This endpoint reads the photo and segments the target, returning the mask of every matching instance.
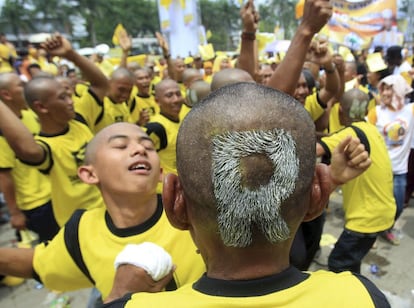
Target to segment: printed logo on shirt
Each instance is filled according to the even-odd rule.
[[[400,119],[394,120],[396,121],[391,122],[384,126],[383,134],[384,134],[387,146],[396,147],[400,146],[402,145],[408,128],[408,124],[404,121]]]

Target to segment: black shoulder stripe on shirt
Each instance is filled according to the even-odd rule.
[[[75,120],[77,120],[77,121],[82,123],[86,125],[87,125],[87,123],[83,116],[80,114],[76,112],[75,113]]]
[[[97,125],[102,119],[104,115],[104,103],[99,98],[93,90],[89,87],[88,89],[88,93],[94,98],[96,102],[101,108],[101,110],[94,123],[94,125]]]
[[[331,153],[329,147],[322,141],[318,141],[319,145],[321,145],[324,150],[325,154],[322,156],[321,161],[323,163],[329,165],[331,160]]]
[[[136,101],[135,97],[134,97],[130,104],[129,109],[131,113],[133,112],[136,106]]]
[[[387,299],[383,293],[375,286],[375,284],[365,277],[359,274],[353,273],[360,281],[364,286],[367,290],[369,294],[370,295],[374,305],[374,307],[379,308],[389,308],[391,307]]]
[[[320,106],[324,109],[328,108],[327,107],[327,103],[324,102],[320,99],[319,94],[319,90],[316,95],[317,101]]]
[[[168,144],[167,135],[164,126],[159,123],[155,122],[150,122],[145,125],[147,131],[146,131],[149,137],[152,134],[150,133],[154,133],[159,137],[160,141],[160,148],[156,150],[159,151],[166,148]]]
[[[363,145],[364,143],[365,149],[370,155],[370,145],[367,137],[365,133],[359,128],[355,126],[351,125],[351,127],[355,132],[357,136],[360,140]]]
[[[96,125],[103,119],[104,113],[104,107],[102,104],[102,108],[100,112],[95,121],[94,125]]]
[[[81,217],[86,210],[84,209],[77,209],[66,224],[64,232],[64,239],[67,250],[78,267],[83,273],[91,282],[95,286],[95,281],[93,280],[85,263],[82,254],[79,243],[79,225]]]
[[[54,162],[52,152],[50,147],[48,143],[47,143],[42,140],[36,140],[36,143],[41,144],[44,153],[43,158],[40,162],[34,163],[21,160],[20,161],[27,165],[32,166],[37,166],[41,164],[45,161],[47,155],[50,155],[50,163],[47,167],[46,169],[39,169],[40,172],[44,174],[49,174],[54,164]]]

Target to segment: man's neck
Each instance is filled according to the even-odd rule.
[[[68,130],[69,124],[69,123],[62,124],[54,122],[44,121],[40,120],[41,126],[41,134],[48,135],[58,135],[63,133]]]
[[[272,275],[279,273],[286,269],[290,266],[289,259],[289,249],[274,245],[264,247],[263,249],[251,248],[238,248],[222,247],[214,253],[207,253],[207,256],[203,256],[207,263],[207,276],[215,279],[232,280],[241,280],[254,279]],[[201,250],[201,255],[205,254],[207,252]],[[243,253],[239,252],[243,249]]]
[[[148,220],[156,211],[158,202],[158,198],[156,194],[154,194],[147,196],[129,196],[125,194],[103,194],[103,195],[108,212],[114,224],[118,228],[126,228],[136,226]]]

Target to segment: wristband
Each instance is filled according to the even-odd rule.
[[[115,260],[114,265],[116,270],[120,265],[125,264],[130,264],[142,268],[151,276],[154,281],[158,281],[167,275],[172,269],[173,265],[171,256],[161,247],[153,243],[149,242],[145,242],[138,245],[136,244],[130,244],[126,245],[124,249],[118,254]]]
[[[242,32],[241,36],[242,40],[249,40],[254,41],[256,38],[256,33],[254,32]]]

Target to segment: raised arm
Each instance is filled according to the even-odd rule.
[[[122,31],[122,32],[119,37],[119,43],[122,50],[122,52],[120,66],[121,67],[127,68],[127,59],[130,51],[132,47],[132,41],[130,37],[126,31]]]
[[[268,85],[272,87],[288,94],[293,95],[305,60],[308,49],[314,35],[320,31],[323,26],[327,23],[332,14],[332,7],[329,0],[306,0],[304,10],[304,14],[301,22],[292,40],[285,57],[276,69],[271,78]]]
[[[240,54],[237,61],[237,68],[247,71],[254,79],[257,68],[256,41],[255,37],[258,24],[259,20],[259,16],[254,6],[253,0],[249,0],[241,9],[240,13],[243,27],[241,37],[241,43]]]
[[[46,49],[51,55],[63,57],[72,62],[81,70],[82,74],[86,80],[90,82],[90,86],[94,93],[102,100],[106,94],[109,86],[108,80],[98,67],[89,59],[77,53],[72,47],[69,41],[60,34],[56,34],[42,44],[42,48]]]
[[[319,90],[318,97],[320,102],[326,106],[329,100],[337,95],[339,91],[340,83],[339,75],[334,62],[333,57],[328,48],[328,41],[325,39],[315,40],[315,41],[312,47],[311,57],[310,61],[317,63],[325,72],[325,84],[323,88]]]
[[[166,59],[167,63],[168,75],[173,79],[177,81],[176,79],[176,75],[174,66],[174,62],[172,58],[171,57],[170,51],[168,43],[162,34],[158,32],[156,32],[156,37],[161,48],[163,53],[163,57]]]
[[[32,134],[24,125],[14,113],[4,103],[0,101],[0,129],[10,146],[16,154],[16,157],[23,161],[30,163],[36,164],[42,162],[45,157],[45,152],[41,146],[36,143]]]

